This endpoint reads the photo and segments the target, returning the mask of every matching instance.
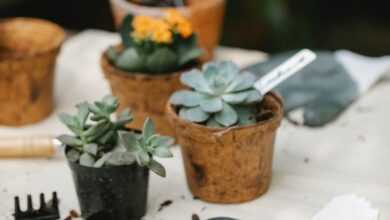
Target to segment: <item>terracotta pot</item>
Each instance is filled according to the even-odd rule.
[[[183,13],[191,22],[196,33],[198,34],[200,46],[205,50],[205,54],[202,58],[202,61],[208,61],[213,58],[214,50],[219,44],[220,37],[225,9],[225,0],[188,0],[188,6],[184,7],[178,7],[177,9]],[[145,15],[157,17],[163,16],[163,13],[168,7],[151,7],[138,5],[125,0],[111,0],[111,5],[113,12],[115,22],[118,27],[121,25],[123,19],[127,14],[140,15]]]
[[[125,108],[130,108],[134,118],[133,122],[129,124],[129,128],[134,129],[142,129],[145,120],[148,116],[154,121],[157,131],[162,134],[172,136],[174,135],[173,131],[166,117],[165,111],[165,107],[171,95],[176,91],[184,88],[180,81],[180,76],[183,71],[174,73],[162,74],[129,73],[119,69],[110,63],[104,53],[101,59],[101,65],[106,78],[109,82],[113,95],[119,97],[120,105],[117,112],[122,112]]]
[[[281,98],[273,93],[269,93],[260,106],[269,112],[267,119],[262,120],[254,125],[224,129],[209,128],[205,126],[193,123],[179,118],[174,108],[168,103],[167,112],[170,122],[174,127],[176,132],[178,143],[181,147],[188,185],[194,196],[206,201],[218,203],[238,203],[252,200],[260,196],[266,192],[270,185],[272,173],[273,147],[277,129],[283,117],[283,106]]]
[[[16,126],[28,124],[37,122],[47,117],[53,111],[53,89],[54,69],[57,56],[65,37],[65,34],[62,28],[55,24],[44,20],[29,18],[14,18],[0,21],[0,107],[2,112],[0,115],[0,124]]]

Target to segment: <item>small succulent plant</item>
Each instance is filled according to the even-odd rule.
[[[261,94],[253,88],[256,78],[252,73],[246,72],[240,73],[239,67],[232,62],[228,61],[218,61],[203,65],[202,71],[195,69],[183,74],[181,78],[181,83],[193,89],[179,91],[173,94],[170,99],[170,103],[178,107],[179,116],[189,121],[206,125],[210,127],[229,127],[237,125],[247,125],[256,123],[256,116],[259,110],[256,106],[262,99]]]
[[[173,72],[194,64],[202,54],[202,50],[198,48],[197,42],[197,38],[192,29],[190,22],[176,10],[166,10],[166,15],[162,18],[154,18],[146,16],[136,16],[128,15],[124,20],[120,31],[122,42],[121,47],[111,47],[107,50],[106,55],[110,61],[117,67],[127,72],[158,73],[166,73]]]
[[[71,115],[64,113],[59,116],[61,121],[70,129],[74,135],[60,135],[57,139],[69,148],[66,156],[72,162],[78,163],[83,166],[99,168],[106,166],[117,166],[130,165],[136,162],[141,166],[145,166],[149,168],[158,175],[165,176],[166,174],[164,167],[152,158],[153,156],[162,157],[173,157],[169,149],[174,142],[172,138],[155,134],[153,122],[149,119],[146,120],[143,133],[139,133],[126,129],[125,125],[133,119],[128,109],[124,110],[114,121],[113,116],[119,105],[117,97],[109,96],[104,97],[102,101],[98,101],[93,103],[84,102],[77,105],[78,111],[76,115]]]

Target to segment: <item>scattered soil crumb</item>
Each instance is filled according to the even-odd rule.
[[[206,206],[205,206],[201,208],[201,212],[205,211],[207,208]]]
[[[179,197],[183,200],[185,200],[187,198],[183,195],[182,195]]]
[[[361,135],[360,135],[357,137],[358,141],[362,142],[366,142],[366,140],[365,136]]]
[[[304,159],[304,163],[308,164],[310,161],[310,159],[306,157]]]
[[[192,216],[192,220],[200,220],[200,218],[197,214],[193,214]]]
[[[195,196],[193,196],[193,200],[199,200],[199,197]]]
[[[80,217],[80,215],[77,211],[73,210],[72,209],[69,213],[68,217],[65,218],[65,220],[73,220],[71,219],[76,218]]]
[[[160,212],[165,208],[171,205],[173,202],[172,200],[168,200],[164,201],[164,202],[160,204],[160,206],[158,210],[158,212]]]

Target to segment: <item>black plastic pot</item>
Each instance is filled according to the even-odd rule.
[[[89,220],[96,220],[92,217],[99,215],[103,215],[105,220],[139,220],[146,214],[147,198],[147,193],[149,177],[149,170],[134,163],[133,165],[112,167],[96,168],[87,167],[68,161],[68,163],[71,169],[80,205],[82,216]]]

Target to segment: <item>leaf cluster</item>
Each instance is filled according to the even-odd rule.
[[[64,113],[59,115],[61,122],[69,128],[73,135],[62,135],[57,138],[62,143],[70,148],[66,153],[69,160],[84,166],[99,168],[105,166],[117,166],[130,165],[137,161],[140,166],[146,166],[161,176],[165,176],[165,169],[153,159],[153,155],[164,157],[172,156],[169,150],[174,141],[168,137],[162,137],[154,133],[153,124],[151,120],[146,120],[144,134],[126,130],[125,125],[132,121],[133,117],[128,109],[124,110],[115,120],[114,115],[119,105],[117,98],[109,95],[99,101],[92,103],[84,102],[76,105],[77,111],[77,115],[72,115]],[[141,144],[125,141],[127,136],[136,137]],[[153,141],[148,141],[144,138],[153,136]],[[146,151],[150,160],[145,160],[145,155]],[[162,139],[169,140],[169,142],[162,141]]]
[[[195,34],[190,37],[185,39],[177,33],[173,33],[173,42],[169,44],[159,43],[149,40],[143,41],[139,41],[134,38],[131,33],[133,32],[132,22],[134,17],[132,15],[128,15],[124,20],[120,29],[120,33],[122,41],[122,48],[114,47],[110,47],[106,52],[108,59],[117,67],[128,72],[138,72],[154,74],[159,73],[165,73],[174,72],[196,63],[198,59],[202,54],[202,50],[198,47],[197,38]]]
[[[182,90],[173,94],[170,99],[170,103],[179,107],[179,116],[184,119],[197,123],[204,124],[210,127],[216,127],[216,128],[255,124],[256,120],[257,109],[256,104],[262,101],[262,95],[253,87],[255,82],[256,78],[251,72],[244,72],[240,73],[239,67],[232,62],[228,61],[218,61],[205,64],[201,70],[194,69],[183,74],[181,78],[182,83],[193,90]]]

